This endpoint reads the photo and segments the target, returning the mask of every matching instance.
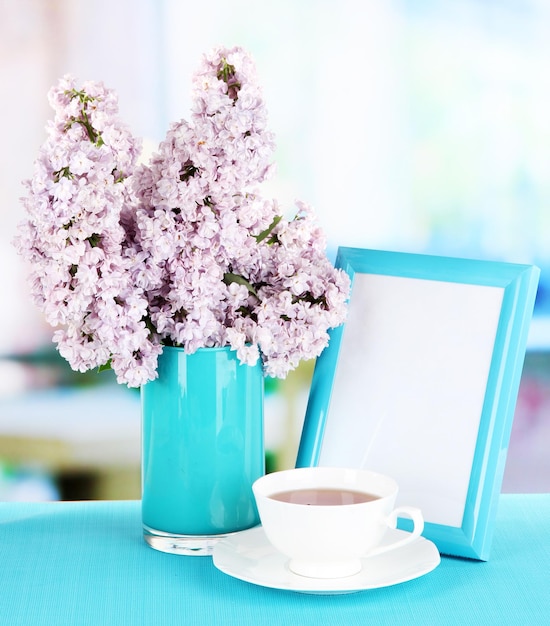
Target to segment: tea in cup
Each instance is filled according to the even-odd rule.
[[[406,506],[394,507],[399,487],[391,477],[366,470],[324,467],[312,467],[279,471],[261,477],[252,485],[262,525],[267,538],[274,547],[289,558],[288,567],[293,573],[312,578],[335,578],[354,575],[362,569],[362,559],[403,546],[419,537],[424,527],[423,517],[419,509]],[[381,545],[388,528],[395,528],[399,516],[411,517],[414,524],[413,531],[392,543]]]

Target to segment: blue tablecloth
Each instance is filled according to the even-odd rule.
[[[264,588],[236,580],[218,571],[209,557],[181,557],[157,552],[148,547],[141,537],[140,502],[0,503],[0,622],[1,626],[155,625],[254,625],[322,626],[363,624],[384,625],[507,624],[520,626],[550,624],[550,495],[505,495],[501,497],[490,561],[482,562],[443,557],[440,566],[424,577],[391,587],[347,595],[317,596]]]

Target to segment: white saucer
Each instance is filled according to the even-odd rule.
[[[422,537],[404,546],[370,558],[363,559],[363,568],[358,574],[344,578],[326,579],[316,579],[300,576],[290,571],[287,566],[287,558],[276,550],[268,541],[261,525],[251,529],[233,534],[221,540],[214,546],[213,555],[214,565],[223,572],[231,576],[250,583],[262,586],[305,593],[330,594],[348,593],[385,587],[412,580],[428,573],[437,567],[440,562],[439,552],[433,543]],[[404,531],[388,529],[382,545],[393,542],[402,537]]]

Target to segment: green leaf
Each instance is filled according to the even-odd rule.
[[[99,373],[105,371],[111,370],[112,368],[111,358],[106,363],[101,365],[97,368],[97,372]]]
[[[69,166],[66,166],[54,172],[53,173],[54,183],[58,183],[62,177],[65,177],[71,180],[75,177],[74,176],[70,171]]]
[[[275,217],[269,227],[256,236],[256,240],[258,244],[259,243],[268,237],[274,229],[279,223],[282,219],[282,216],[275,216]]]
[[[244,286],[248,289],[249,293],[253,294],[254,296],[259,297],[255,289],[249,281],[241,275],[230,272],[224,274],[223,281],[226,285],[230,285],[232,283],[236,283]]]
[[[92,248],[94,248],[98,246],[101,240],[101,235],[97,234],[98,233],[93,233],[90,237],[86,238]]]

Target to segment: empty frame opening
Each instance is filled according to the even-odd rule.
[[[403,277],[356,273],[354,279],[348,317],[343,333],[319,464],[323,465],[363,467],[392,475],[400,485],[398,504],[410,504],[421,508],[427,522],[461,527],[487,383],[504,292],[504,288]]]

